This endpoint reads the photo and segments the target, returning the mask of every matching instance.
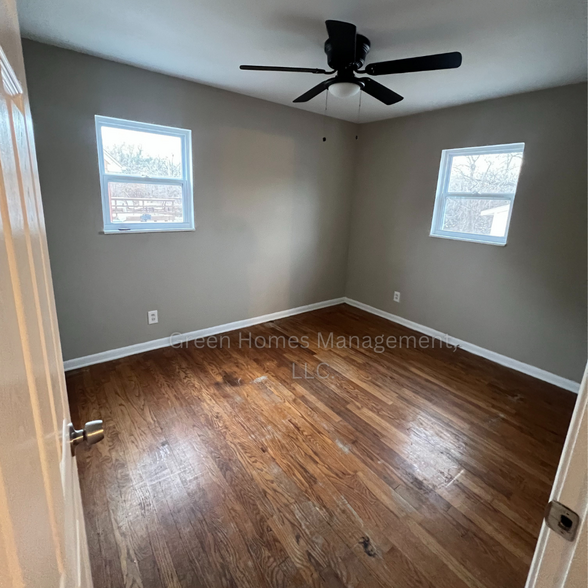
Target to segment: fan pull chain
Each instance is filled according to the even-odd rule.
[[[328,104],[328,98],[329,94],[328,89],[325,93],[325,104],[323,120],[323,142],[326,142],[327,139],[326,136],[327,112]]]
[[[360,121],[360,114],[362,98],[362,93],[363,93],[360,89],[359,96],[358,106],[357,115],[357,119],[356,124],[359,125]],[[357,134],[355,138],[356,140],[358,139],[358,135]]]

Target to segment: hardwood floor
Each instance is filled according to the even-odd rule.
[[[421,335],[348,306],[338,306],[230,333],[218,348],[167,348],[68,373],[68,387],[75,425],[96,418],[104,418],[106,435],[103,443],[77,451],[95,588],[140,587],[266,587],[523,588],[576,395],[459,350],[435,349],[398,348],[379,353],[363,347],[364,337]],[[318,348],[318,332],[324,342],[332,331],[334,344],[358,334],[360,348]],[[308,337],[309,348],[275,347],[279,337]],[[253,348],[238,344],[251,332]],[[267,347],[257,349],[253,337],[263,337]]]

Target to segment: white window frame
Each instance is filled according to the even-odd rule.
[[[193,181],[192,170],[191,139],[191,130],[164,126],[150,123],[145,123],[96,115],[95,121],[99,166],[104,233],[108,234],[183,231],[193,231],[195,227],[194,221]],[[181,138],[182,160],[182,178],[169,178],[152,176],[106,173],[104,163],[104,154],[101,131],[102,127],[108,127],[132,130],[177,137]],[[108,190],[108,185],[111,181],[132,183],[151,184],[178,185],[182,187],[183,222],[121,223],[113,223],[110,219],[110,210]]]
[[[525,143],[508,144],[476,147],[443,150],[442,153],[430,236],[434,237],[481,243],[502,246],[506,245],[516,192],[508,193],[493,194],[489,193],[476,194],[472,193],[453,193],[448,191],[449,182],[453,158],[457,156],[489,154],[500,154],[516,152],[524,152]],[[503,237],[451,231],[447,231],[442,229],[446,204],[449,197],[465,199],[474,199],[501,200],[510,204],[505,233]]]

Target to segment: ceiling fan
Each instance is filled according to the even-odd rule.
[[[373,76],[413,72],[458,68],[462,62],[462,55],[458,52],[454,52],[411,58],[372,63],[361,69],[370,49],[370,40],[357,32],[355,25],[337,20],[326,20],[328,36],[324,48],[331,71],[315,68],[306,68],[271,66],[241,65],[240,70],[297,72],[329,75],[335,73],[334,77],[323,81],[294,100],[295,103],[307,102],[327,89],[331,94],[342,98],[352,96],[361,90],[387,105],[391,105],[404,100],[402,96],[368,77],[356,77],[355,73],[366,73]]]

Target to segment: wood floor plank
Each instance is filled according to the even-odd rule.
[[[105,420],[106,439],[96,447],[77,451],[95,588],[473,588],[523,588],[574,402],[574,395],[363,312],[343,305],[260,325],[177,348],[165,348],[68,373],[67,380],[73,418],[79,424],[98,417]],[[394,336],[408,342],[400,348],[375,350],[361,341]],[[332,346],[323,345],[332,332]]]

